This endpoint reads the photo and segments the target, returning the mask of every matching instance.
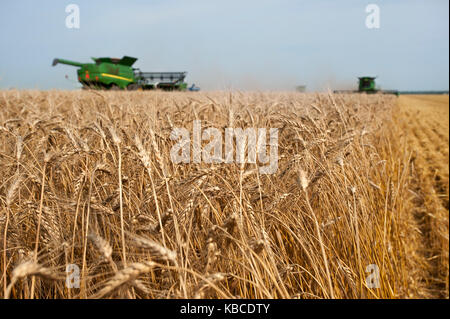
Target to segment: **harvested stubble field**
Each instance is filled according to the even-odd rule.
[[[5,91],[0,93],[0,289],[0,296],[8,298],[377,298],[448,297],[448,167],[448,135],[434,137],[431,121],[427,132],[417,128],[422,118],[409,105],[411,101],[386,95],[339,95],[325,94],[213,92],[209,93]],[[256,164],[175,164],[170,160],[171,132],[175,126],[192,131],[193,120],[201,120],[204,127],[279,128],[278,169],[273,175],[261,175]],[[71,263],[79,266],[80,288],[66,288],[66,270]],[[373,284],[374,267],[379,268],[379,288],[367,287]],[[425,148],[432,154],[443,151],[430,160],[420,151]],[[417,145],[410,142],[418,134]]]

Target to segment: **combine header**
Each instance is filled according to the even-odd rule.
[[[63,64],[79,67],[77,71],[78,77],[78,81],[82,84],[84,88],[117,90],[123,89],[132,90],[143,90],[160,89],[170,91],[175,90],[179,90],[183,91],[187,89],[187,84],[184,80],[186,76],[187,72],[143,72],[136,68],[131,67],[138,60],[136,58],[125,56],[121,59],[105,57],[101,58],[92,58],[95,63],[82,63],[61,59],[55,58],[52,65]]]
[[[353,91],[345,90],[335,90],[334,93],[356,93],[377,94],[375,93],[384,94],[393,94],[399,96],[399,95],[414,94],[420,95],[423,94],[448,94],[448,91],[409,91],[387,90],[381,90],[376,87],[375,81],[376,77],[363,76],[365,77],[358,77],[359,81],[358,90]]]

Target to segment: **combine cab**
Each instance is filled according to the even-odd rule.
[[[137,59],[132,57],[125,56],[121,59],[105,57],[101,58],[92,58],[95,63],[82,63],[61,59],[54,59],[53,66],[59,63],[79,67],[77,71],[78,76],[78,80],[83,86],[83,88],[105,89],[118,90],[123,89],[132,90],[143,89],[141,90],[159,89],[172,91],[173,90],[181,90],[183,91],[187,89],[187,83],[184,82],[187,72],[142,72],[138,69],[132,68]]]

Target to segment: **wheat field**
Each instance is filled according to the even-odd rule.
[[[448,298],[448,133],[433,129],[440,116],[429,118],[427,125],[421,122],[421,97],[409,98],[381,95],[269,92],[168,92],[24,91],[8,90],[0,93],[0,298],[383,298]],[[200,120],[204,127],[279,128],[278,169],[274,174],[261,175],[255,163],[203,163],[175,164],[170,160],[171,132],[176,126],[192,131],[193,120]],[[78,267],[79,287],[69,287],[67,281],[70,264]],[[377,276],[375,288],[372,280],[375,268]]]

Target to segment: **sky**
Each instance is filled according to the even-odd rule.
[[[63,65],[50,66],[54,57],[89,63],[92,57],[121,57],[125,55],[139,58],[134,66],[144,71],[188,71],[186,82],[195,84],[205,90],[292,90],[298,85],[306,85],[308,91],[320,91],[328,89],[356,89],[358,76],[377,76],[377,85],[384,89],[411,90],[449,90],[449,2],[445,0],[314,0],[294,1],[282,0],[234,1],[198,0],[182,1],[174,0],[158,1],[130,0],[126,1],[104,0],[57,0],[0,1],[0,89],[14,88],[27,89],[78,89],[75,67]],[[77,4],[80,11],[80,29],[66,28],[66,19],[69,14],[65,10],[68,4]],[[380,10],[380,28],[366,28],[367,4],[376,4]]]

